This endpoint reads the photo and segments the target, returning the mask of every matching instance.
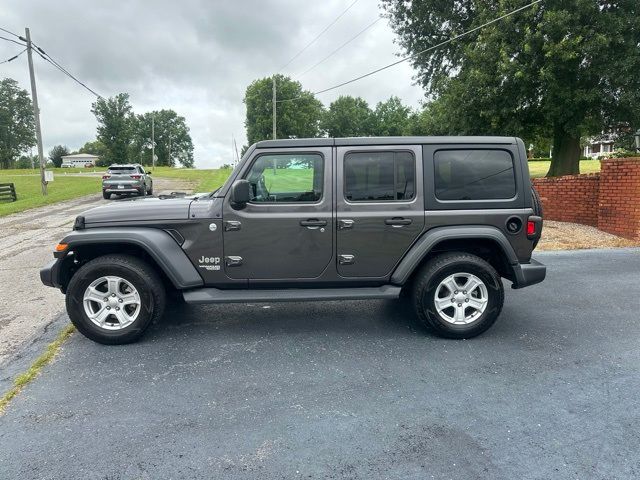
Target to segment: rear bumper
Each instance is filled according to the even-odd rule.
[[[519,264],[514,267],[515,275],[515,280],[512,285],[512,288],[517,289],[536,284],[542,282],[546,276],[546,266],[539,262],[533,259],[528,263]]]
[[[40,279],[44,285],[57,288],[61,288],[61,283],[60,278],[61,266],[64,259],[55,259],[49,263],[40,270]]]

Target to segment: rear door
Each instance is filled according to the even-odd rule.
[[[224,266],[227,276],[233,279],[263,280],[313,279],[320,276],[329,265],[333,256],[333,243],[332,234],[334,226],[332,185],[333,171],[331,147],[280,150],[268,149],[257,151],[238,178],[247,179],[251,184],[252,200],[242,209],[235,209],[231,206],[229,197],[225,198],[223,214],[224,236]]]
[[[422,146],[399,145],[395,146],[337,147],[338,180],[336,189],[337,201],[337,269],[340,276],[347,277],[384,277],[390,274],[393,268],[416,239],[423,229],[425,216],[422,183]]]

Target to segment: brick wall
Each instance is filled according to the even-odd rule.
[[[600,178],[600,190],[598,206],[598,229],[630,239],[640,240],[640,158],[624,158],[622,159],[608,159],[603,161]]]
[[[585,224],[596,227],[598,226],[598,199],[600,174],[581,175],[534,179],[533,182],[542,200],[545,218],[553,220]]]
[[[594,226],[604,231],[630,239],[640,240],[640,158],[603,159],[601,173],[595,174],[533,179],[533,182],[542,199],[545,219],[572,222]]]

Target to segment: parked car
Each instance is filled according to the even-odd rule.
[[[130,164],[126,165],[111,165],[102,177],[102,186],[103,198],[110,199],[112,194],[123,195],[139,195],[141,196],[153,194],[153,182],[151,176],[151,172],[146,172],[143,166],[139,164]]]
[[[54,260],[40,271],[42,282],[66,292],[66,307],[72,323],[86,336],[100,343],[115,344],[137,340],[152,321],[160,317],[173,292],[190,304],[365,299],[396,299],[406,295],[419,320],[439,336],[468,339],[485,331],[496,321],[504,304],[503,278],[517,289],[543,281],[547,268],[531,257],[542,230],[541,205],[530,183],[525,147],[521,139],[510,137],[390,137],[384,138],[297,139],[262,141],[252,145],[224,185],[213,193],[187,198],[170,198],[118,204],[92,209],[77,217],[73,230],[55,247]]]

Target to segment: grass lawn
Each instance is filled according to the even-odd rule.
[[[298,192],[306,192],[313,191],[313,169],[277,169],[275,175],[273,169],[265,169],[263,173],[267,189],[271,192],[277,193]]]
[[[528,163],[531,178],[544,177],[549,169],[550,165],[550,161],[533,161]],[[599,172],[601,164],[599,160],[581,160],[580,163],[580,174],[594,173]]]
[[[18,199],[16,202],[0,202],[0,217],[13,213],[86,195],[100,193],[101,177],[97,176],[75,177],[56,174],[53,182],[48,183],[48,196],[41,196],[40,174],[33,174],[31,170],[0,170],[0,183],[14,183]]]
[[[195,192],[205,192],[212,191],[221,186],[231,173],[232,169],[188,169],[165,167],[157,167],[152,173],[152,177],[172,178],[192,181],[196,183]]]

